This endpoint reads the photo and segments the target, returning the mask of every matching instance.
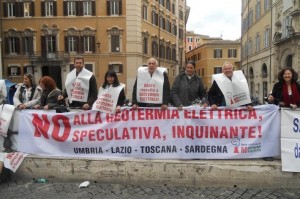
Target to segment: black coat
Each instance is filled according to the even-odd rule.
[[[283,102],[284,101],[283,96],[282,87],[283,89],[283,82],[276,82],[273,87],[271,95],[275,98],[274,103],[274,104],[279,105],[279,102]],[[297,89],[300,95],[300,84],[297,82],[295,82],[297,87]],[[297,104],[298,108],[300,105],[300,100]]]
[[[208,99],[210,106],[214,104],[218,105],[216,106],[221,106],[223,101],[224,104],[225,100],[224,96],[223,94],[216,82],[217,81],[213,81],[213,83],[211,87],[208,92]]]

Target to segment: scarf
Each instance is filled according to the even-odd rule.
[[[286,83],[283,84],[283,89],[282,87],[283,95],[283,100],[285,104],[286,107],[289,107],[291,103],[292,104],[297,104],[295,105],[299,104],[300,100],[300,98],[296,83],[294,82],[292,83],[291,84],[292,94],[293,95],[289,96],[288,91],[288,87]]]

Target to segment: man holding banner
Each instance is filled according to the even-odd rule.
[[[211,108],[215,110],[220,106],[226,106],[231,108],[235,108],[242,105],[247,105],[247,110],[249,111],[253,109],[251,104],[251,100],[248,86],[247,81],[242,71],[233,71],[233,67],[231,63],[225,62],[222,68],[222,74],[216,74],[212,76],[213,82],[212,86],[208,92],[208,98]]]
[[[158,63],[156,59],[150,58],[147,62],[148,67],[139,67],[138,70],[137,78],[134,85],[133,89],[132,98],[132,108],[136,110],[139,106],[142,107],[160,107],[163,109],[167,109],[169,104],[170,96],[170,86],[167,74],[165,68],[158,67]]]
[[[58,96],[58,100],[63,100],[63,99],[68,97],[68,99],[70,107],[78,107],[83,109],[86,110],[90,109],[95,101],[96,101],[98,92],[96,79],[92,72],[84,68],[84,58],[82,57],[75,57],[74,60],[74,68],[67,76],[65,84],[65,89],[62,95]]]

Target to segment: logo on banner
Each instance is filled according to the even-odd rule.
[[[234,147],[233,148],[233,153],[248,153],[261,152],[261,143],[245,144],[241,143],[240,139],[237,137],[236,137],[232,139],[231,143]]]

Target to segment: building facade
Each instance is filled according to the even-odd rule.
[[[210,37],[206,35],[204,35],[198,34],[193,32],[195,31],[186,31],[186,37],[185,41],[186,45],[185,52],[188,52],[196,48],[202,44],[205,43],[216,40],[222,40],[222,38],[220,37]]]
[[[127,97],[130,98],[138,67],[146,64],[147,60],[151,57],[158,59],[160,65],[166,67],[169,71],[170,82],[172,82],[178,72],[180,63],[184,56],[183,52],[185,29],[187,17],[186,12],[187,8],[185,0],[107,0],[103,1],[91,0],[86,1],[72,0],[22,0],[18,1],[12,0],[2,0],[1,5],[2,13],[1,20],[3,71],[3,76],[14,82],[21,82],[24,73],[33,73],[37,79],[45,75],[51,76],[56,80],[58,87],[63,89],[67,73],[73,69],[73,60],[75,56],[82,55],[85,60],[85,67],[95,74],[99,87],[103,81],[105,72],[109,69],[115,70],[121,82],[126,83]]]
[[[273,43],[275,46],[276,55],[275,57],[276,61],[274,67],[280,69],[284,67],[293,67],[299,74],[300,70],[300,0],[296,1],[290,0],[275,0],[273,8],[275,14],[274,23],[273,39]]]
[[[275,80],[275,75],[278,71],[274,69],[275,59],[275,51],[274,46],[272,42],[273,28],[273,20],[274,14],[272,8],[272,0],[242,0],[242,35],[241,40],[242,46],[241,67],[248,81],[249,86],[251,95],[259,98],[260,102],[267,95],[271,88]]]
[[[206,91],[210,88],[212,84],[212,74],[222,73],[222,67],[225,62],[229,62],[233,64],[234,70],[238,70],[240,67],[240,40],[234,41],[226,40],[222,40],[218,39],[214,41],[206,42],[198,47],[186,53],[186,61],[194,61],[196,64],[196,74],[201,77],[204,84]]]

